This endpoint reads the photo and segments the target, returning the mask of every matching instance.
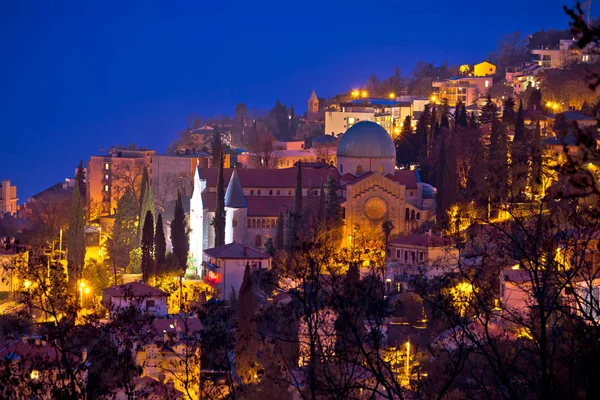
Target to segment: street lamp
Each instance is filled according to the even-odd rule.
[[[80,282],[79,286],[80,292],[80,307],[83,308],[83,296],[84,290],[85,288],[85,293],[89,293],[89,289],[84,282]]]
[[[432,95],[430,98],[430,100],[433,104],[434,103],[437,101],[437,97],[436,95]]]
[[[361,93],[361,97],[366,98],[368,96],[368,92],[365,90],[364,89]]]
[[[393,92],[392,91],[389,95],[390,100],[391,99],[395,99],[396,97],[395,93]]]
[[[351,95],[354,98],[358,98],[359,96],[359,91],[355,89],[356,90],[352,90]]]

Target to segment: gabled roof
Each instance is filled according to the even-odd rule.
[[[416,189],[418,180],[418,174],[417,170],[396,170],[394,175],[389,174],[385,176],[391,180],[397,182],[401,185],[405,185],[407,189]]]
[[[237,172],[239,175],[240,182],[243,188],[294,188],[296,179],[296,168],[274,169],[259,169],[239,168]],[[326,183],[330,172],[335,180],[339,180],[339,174],[336,168],[302,168],[302,182],[304,188],[309,188],[311,183],[314,187],[318,187],[322,184]],[[218,173],[218,169],[214,168],[201,168],[202,177],[207,180],[207,187],[216,187]],[[225,184],[228,184],[234,169],[228,168],[223,171]]]
[[[390,241],[389,244],[392,245],[405,245],[427,247],[443,247],[450,246],[453,244],[451,240],[447,238],[431,234],[410,234],[408,235],[399,237]]]
[[[255,249],[236,242],[204,250],[205,254],[212,258],[231,259],[247,259],[251,260],[256,259],[270,259],[270,256],[259,251]]]
[[[101,291],[113,297],[125,297],[129,298],[136,297],[168,297],[169,294],[159,289],[141,282],[134,282],[128,283],[120,285],[105,288]]]
[[[248,203],[239,179],[237,167],[233,172],[230,179],[226,192],[225,197],[225,206],[232,208],[248,208]]]

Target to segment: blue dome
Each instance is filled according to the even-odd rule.
[[[355,124],[347,130],[341,139],[337,149],[337,157],[374,158],[396,158],[396,150],[393,141],[387,131],[377,123],[368,121],[362,121]]]

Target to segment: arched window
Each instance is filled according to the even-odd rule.
[[[384,171],[384,168],[381,164],[378,168],[378,172],[383,175]]]
[[[419,211],[416,215],[416,219],[419,220],[421,219],[421,215]]]
[[[340,173],[343,174],[343,166],[344,165],[340,164]]]
[[[411,212],[411,219],[415,219],[415,212],[413,209]]]
[[[256,235],[255,238],[255,246],[260,247],[262,246],[262,239],[260,235]]]
[[[256,228],[256,219],[253,219],[252,222],[252,228]]]
[[[264,228],[266,227],[266,223],[265,219],[262,219],[261,223],[261,227]]]
[[[405,210],[405,220],[408,220],[410,215],[410,211],[408,207]]]
[[[269,195],[273,196],[271,195],[273,195],[273,191],[271,190],[269,190]]]
[[[271,219],[267,219],[266,222],[266,227],[269,228],[271,227]]]
[[[277,196],[281,195],[280,194],[280,190],[277,190],[276,193]]]
[[[258,190],[257,193],[257,195],[261,195],[261,190]]]
[[[250,190],[250,195],[254,195],[254,190]]]
[[[288,196],[291,196],[292,195],[292,191],[290,190],[288,190]]]
[[[361,165],[358,165],[356,169],[357,176],[359,174],[361,174],[363,173],[363,169]]]
[[[232,223],[232,227],[237,227],[238,223],[238,222],[237,218],[233,218]]]
[[[247,227],[250,228],[251,226],[251,224],[252,220],[250,219],[248,219],[247,222]]]

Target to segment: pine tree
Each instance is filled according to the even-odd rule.
[[[186,223],[182,200],[180,192],[178,190],[178,194],[174,209],[174,218],[171,223],[171,240],[173,248],[173,253],[178,263],[180,270],[185,271],[187,264],[187,258],[189,249],[188,234],[186,227]]]
[[[125,192],[118,201],[112,233],[108,241],[108,252],[113,265],[114,275],[116,281],[117,268],[125,269],[129,264],[129,259],[131,251],[135,246],[137,230],[136,224],[138,215],[138,202],[130,188],[127,188]]]
[[[326,207],[325,192],[324,187],[322,184],[320,189],[319,204],[319,220],[322,224],[326,222],[327,214]]]
[[[439,126],[442,128],[450,128],[449,121],[447,116],[444,112],[444,114],[442,114],[441,119]]]
[[[142,176],[142,180],[140,188],[140,197],[139,220],[138,235],[137,233],[138,240],[138,244],[140,243],[145,222],[145,217],[148,211],[152,214],[154,225],[154,217],[156,214],[153,192],[150,183],[149,176],[147,167],[144,167]]]
[[[81,278],[86,251],[84,237],[85,219],[85,213],[79,187],[77,183],[74,187],[71,204],[69,223],[68,240],[67,239],[68,247],[67,261],[68,269],[68,277],[69,287],[73,294],[77,295],[77,283]]]
[[[477,118],[474,113],[472,111],[469,117],[468,125],[470,129],[475,129],[479,127],[479,122]],[[466,117],[466,109],[467,108],[463,107],[463,110],[465,110],[465,119]]]
[[[492,100],[491,96],[488,95],[485,103],[481,110],[481,115],[478,121],[482,124],[492,123],[493,119],[497,118],[497,114],[498,110],[496,104]]]
[[[427,139],[427,157],[430,157],[433,151],[433,143],[435,135],[435,128],[438,123],[437,116],[437,111],[436,104],[434,103],[432,108]]]
[[[509,173],[507,161],[508,157],[507,140],[504,125],[499,122],[497,118],[492,121],[491,130],[489,152],[487,160],[486,174],[487,192],[491,202],[499,202],[507,199],[508,187],[508,179]]]
[[[166,240],[163,225],[162,216],[159,212],[156,224],[156,230],[154,239],[155,247],[155,255],[157,264],[162,267],[164,266],[166,259]]]
[[[534,195],[540,195],[542,188],[542,147],[541,134],[540,121],[538,120],[536,124],[532,146],[532,168],[530,182],[530,186]]]
[[[142,262],[141,264],[143,280],[148,283],[150,276],[155,275],[154,266],[154,230],[153,217],[151,212],[147,211],[145,218],[141,243],[142,257]]]
[[[239,377],[246,383],[250,382],[254,379],[254,375],[257,365],[258,340],[255,315],[256,309],[256,303],[253,280],[251,270],[247,262],[245,269],[242,284],[239,291],[237,313],[235,352],[235,356],[236,370]]]
[[[80,161],[80,162],[76,171],[75,179],[76,183],[79,187],[79,189],[80,197],[84,205],[87,203],[86,199],[87,195],[86,186],[86,178],[85,171],[83,165],[83,161]]]
[[[412,123],[411,116],[407,115],[404,120],[403,122],[402,131],[402,136],[407,137],[408,137],[413,134]]]
[[[515,106],[515,102],[512,97],[508,97],[503,103],[502,122],[506,124],[507,126],[511,126],[515,125],[516,119],[516,114],[514,110]]]
[[[515,124],[515,131],[512,145],[511,158],[512,162],[511,166],[512,186],[512,195],[521,200],[523,198],[528,176],[528,164],[527,145],[525,135],[525,128],[522,102],[520,102]]]
[[[221,159],[218,172],[216,192],[216,199],[215,216],[213,219],[212,223],[215,233],[215,246],[221,246],[225,244],[225,227],[226,221],[225,198],[225,185],[223,173],[223,159]]]

